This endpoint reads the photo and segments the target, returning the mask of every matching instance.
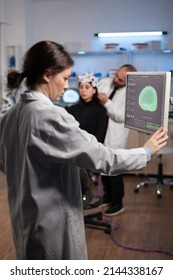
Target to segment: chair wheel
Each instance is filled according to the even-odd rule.
[[[160,185],[157,185],[157,197],[160,198],[162,197],[162,185],[158,184]]]
[[[134,191],[136,193],[138,193],[139,189],[135,188]]]
[[[157,191],[157,197],[160,198],[162,197],[162,193],[159,191]]]

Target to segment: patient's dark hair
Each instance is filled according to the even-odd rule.
[[[43,83],[43,76],[47,71],[51,75],[57,74],[73,66],[74,65],[74,61],[62,45],[52,41],[40,41],[31,47],[26,53],[23,59],[22,68],[21,72],[14,70],[10,71],[7,76],[7,88],[12,90],[14,89],[18,89],[25,78],[26,86],[30,88],[34,87],[37,83]]]

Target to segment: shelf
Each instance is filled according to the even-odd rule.
[[[153,50],[145,49],[121,50],[117,49],[111,50],[105,50],[103,49],[99,51],[87,51],[81,54],[76,51],[69,52],[75,62],[74,68],[74,72],[78,73],[78,74],[86,72],[101,73],[103,77],[107,76],[111,69],[117,69],[122,65],[127,64],[131,64],[135,66],[138,71],[171,71],[172,67],[173,50]],[[171,87],[171,92],[173,89],[173,87]]]
[[[115,50],[109,51],[93,51],[79,52],[70,52],[71,55],[78,56],[82,56],[89,55],[93,56],[98,55],[119,55],[138,54],[173,54],[173,50],[169,50],[165,49],[166,50],[138,50],[122,51]]]
[[[95,55],[93,56],[98,55],[119,55],[128,54],[128,52],[126,51],[117,51],[113,50],[115,51],[88,51],[80,53],[81,52],[70,52],[70,55],[81,56],[90,55],[92,56]]]
[[[166,49],[164,50],[133,50],[128,52],[128,53],[132,54],[136,54],[134,55],[139,54],[173,54],[173,50],[170,50]]]

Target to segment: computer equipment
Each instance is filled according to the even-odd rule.
[[[128,128],[143,132],[147,134],[152,134],[160,127],[167,128],[168,124],[169,111],[170,97],[171,72],[127,72],[126,79],[126,93],[125,116],[125,122],[124,126]]]

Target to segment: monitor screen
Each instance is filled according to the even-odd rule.
[[[170,92],[171,76],[171,72],[127,72],[126,81],[126,94],[125,117],[125,127],[143,132],[147,134],[151,134],[155,132],[160,126],[167,128],[168,124],[169,106]]]

